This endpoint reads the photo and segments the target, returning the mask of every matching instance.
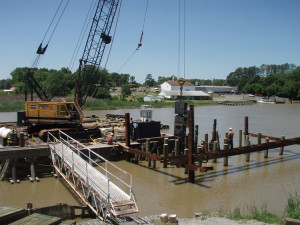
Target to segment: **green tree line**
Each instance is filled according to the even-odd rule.
[[[226,79],[185,79],[196,85],[204,85],[225,86],[223,85],[237,86],[239,92],[248,93],[259,93],[266,96],[270,96],[275,95],[292,99],[300,99],[300,68],[293,64],[287,64],[277,65],[273,64],[269,65],[264,64],[259,67],[254,66],[250,67],[240,67],[228,75]],[[140,84],[136,82],[135,77],[128,74],[110,73],[104,69],[97,69],[96,75],[92,78],[86,77],[84,85],[91,87],[89,91],[90,95],[97,98],[111,98],[109,90],[112,87],[123,87],[122,93],[123,97],[130,94],[130,88],[133,84],[136,87],[142,86],[151,87],[156,87],[169,80],[177,80],[177,77],[173,75],[169,76],[159,76],[156,81],[151,74],[147,74],[144,83]],[[76,83],[78,82],[78,71],[72,73],[68,68],[62,68],[58,70],[42,68],[38,69],[31,69],[34,73],[35,78],[47,95],[54,96],[61,96],[74,95]],[[0,80],[0,89],[8,89],[11,87],[15,87],[14,93],[19,94],[23,94],[25,89],[25,79],[29,68],[24,67],[22,68],[17,68],[11,72],[11,79],[6,79]]]
[[[265,96],[270,96],[274,95],[287,98],[294,99],[300,99],[300,67],[295,66],[294,64],[290,64],[286,63],[281,65],[268,65],[264,64],[259,67],[254,66],[250,67],[238,68],[233,72],[228,75],[226,80],[228,85],[234,86],[238,86],[238,91],[246,93],[259,93]]]

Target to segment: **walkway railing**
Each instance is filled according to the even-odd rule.
[[[48,133],[48,146],[50,147],[53,165],[56,170],[70,186],[75,192],[96,214],[96,215],[105,220],[106,216],[111,214],[116,216],[138,212],[135,200],[132,191],[132,175],[123,170],[82,144],[60,130],[57,137],[50,133]]]

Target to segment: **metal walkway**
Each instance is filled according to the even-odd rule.
[[[117,217],[121,215],[136,213],[138,210],[135,199],[132,192],[132,175],[126,172],[105,159],[85,146],[64,133],[60,131],[58,137],[56,137],[50,133],[48,133],[48,145],[50,148],[54,168],[70,186],[75,192],[100,219],[105,220],[107,216],[112,216]]]

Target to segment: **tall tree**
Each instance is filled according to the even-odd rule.
[[[156,83],[154,79],[153,79],[151,74],[147,74],[144,84],[144,85],[148,87],[152,87],[155,86],[155,82]]]

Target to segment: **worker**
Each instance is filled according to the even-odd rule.
[[[204,143],[202,140],[201,143],[198,148],[199,148],[200,152],[200,153],[204,153],[205,152],[205,148]]]
[[[113,140],[111,136],[108,136],[107,139],[108,144],[111,145],[113,144]]]
[[[229,149],[233,149],[233,141],[234,131],[233,133],[232,128],[229,128],[228,137],[228,147]]]

